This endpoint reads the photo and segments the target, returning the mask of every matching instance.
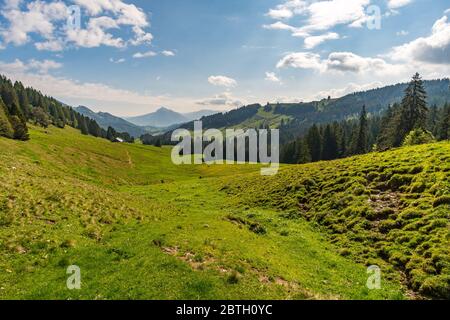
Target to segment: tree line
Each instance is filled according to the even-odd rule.
[[[63,129],[66,125],[80,130],[82,134],[108,139],[114,141],[118,136],[127,142],[133,142],[134,138],[130,137],[127,133],[118,133],[112,128],[104,129],[100,127],[96,121],[85,116],[79,113],[72,108],[51,97],[44,95],[41,92],[30,87],[26,87],[19,81],[13,82],[5,77],[0,75],[0,136],[24,141],[29,139],[27,123],[30,122],[45,128],[52,125]]]
[[[382,151],[405,145],[418,144],[450,139],[450,106],[447,102],[443,107],[439,108],[434,104],[430,109],[427,105],[427,95],[420,75],[416,73],[407,87],[401,102],[388,107],[383,115],[369,116],[364,105],[358,119],[350,119],[329,124],[318,125],[314,124],[305,133],[293,140],[283,145],[281,149],[280,160],[284,163],[306,163],[324,160],[331,160],[359,154],[363,154],[373,151]]]

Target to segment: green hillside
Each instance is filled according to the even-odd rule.
[[[264,106],[256,104],[247,106],[227,113],[208,116],[202,119],[204,128],[228,128],[232,127],[241,128],[257,128],[263,125],[273,127],[279,127],[282,121],[292,120],[296,120],[295,128],[294,132],[297,134],[308,128],[313,124],[328,123],[335,121],[339,121],[358,115],[363,105],[365,105],[369,113],[377,115],[383,112],[390,105],[401,102],[408,84],[403,83],[350,94],[337,98],[324,99],[320,101],[305,102],[299,103],[269,103]],[[449,79],[443,79],[439,80],[423,80],[424,87],[427,93],[427,104],[430,106],[436,105],[442,107],[446,102],[450,101]],[[191,129],[194,124],[190,123],[181,127]]]
[[[420,294],[436,297],[448,296],[448,260],[449,164],[450,144],[443,143],[312,165],[283,167],[279,175],[272,178],[261,178],[258,166],[173,166],[170,160],[170,149],[126,144],[113,144],[103,139],[82,135],[75,129],[30,127],[30,141],[24,142],[0,138],[0,299],[25,298],[50,299],[357,299],[396,299],[413,298]],[[368,263],[380,265],[383,273],[381,290],[366,289]],[[82,290],[69,291],[66,287],[66,270],[71,264],[81,267]]]
[[[242,205],[280,209],[280,216],[288,220],[306,219],[329,235],[331,242],[338,246],[340,254],[366,265],[378,265],[390,279],[397,279],[416,292],[428,296],[450,299],[450,235],[449,231],[450,195],[450,143],[441,143],[405,148],[383,153],[376,153],[335,161],[323,162],[307,165],[285,167],[274,177],[247,176],[232,180],[224,186],[228,193],[235,196]]]

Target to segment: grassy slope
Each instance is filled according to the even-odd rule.
[[[286,121],[293,118],[287,116],[273,113],[273,111],[268,112],[264,111],[264,107],[260,107],[256,115],[249,119],[236,126],[236,129],[259,128],[262,124],[267,125],[272,128],[278,128],[283,120]]]
[[[170,161],[170,150],[137,145],[112,144],[104,140],[80,135],[76,130],[50,128],[47,133],[42,129],[32,128],[30,142],[19,142],[0,138],[0,298],[53,298],[112,299],[116,298],[185,299],[223,298],[228,299],[255,298],[295,299],[314,298],[365,299],[403,298],[403,291],[394,275],[390,281],[384,277],[382,290],[368,290],[365,286],[367,276],[365,266],[339,253],[339,243],[333,244],[328,237],[303,219],[286,219],[292,215],[290,203],[282,208],[278,202],[290,195],[289,189],[278,194],[278,187],[300,182],[295,175],[279,184],[275,180],[313,167],[285,168],[279,176],[263,182],[256,166],[173,166]],[[82,291],[68,291],[65,286],[67,265],[80,265],[82,274]],[[336,163],[318,165],[314,172],[335,170]],[[265,191],[273,193],[273,200],[261,202]],[[237,189],[242,197],[235,197]]]
[[[248,175],[244,178],[230,180],[223,188],[231,195],[236,195],[243,205],[279,209],[286,220],[304,217],[329,234],[329,239],[339,247],[340,253],[364,264],[380,266],[387,278],[404,282],[406,286],[425,296],[450,299],[450,226],[449,222],[450,204],[450,144],[447,142],[428,145],[405,148],[383,153],[375,153],[342,160],[305,165],[284,167],[279,174],[273,177],[261,177],[257,175]]]

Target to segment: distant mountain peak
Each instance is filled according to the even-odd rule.
[[[204,116],[208,116],[218,112],[210,110],[204,110],[195,112],[185,113],[180,113],[163,106],[156,110],[155,112],[139,116],[126,118],[130,122],[140,126],[167,127],[174,125],[186,123],[190,121],[199,119]]]

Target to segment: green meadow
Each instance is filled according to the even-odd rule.
[[[277,176],[261,177],[258,165],[172,165],[169,147],[160,148],[135,144],[113,144],[106,140],[82,135],[73,128],[62,129],[30,127],[31,141],[23,142],[0,138],[0,299],[406,299],[450,297],[449,213],[450,209],[450,143],[440,143],[400,149],[341,160],[294,166],[282,166]],[[81,290],[68,290],[66,269],[71,265],[78,265],[81,271]],[[381,289],[369,290],[366,285],[369,265],[378,265],[382,271]]]

